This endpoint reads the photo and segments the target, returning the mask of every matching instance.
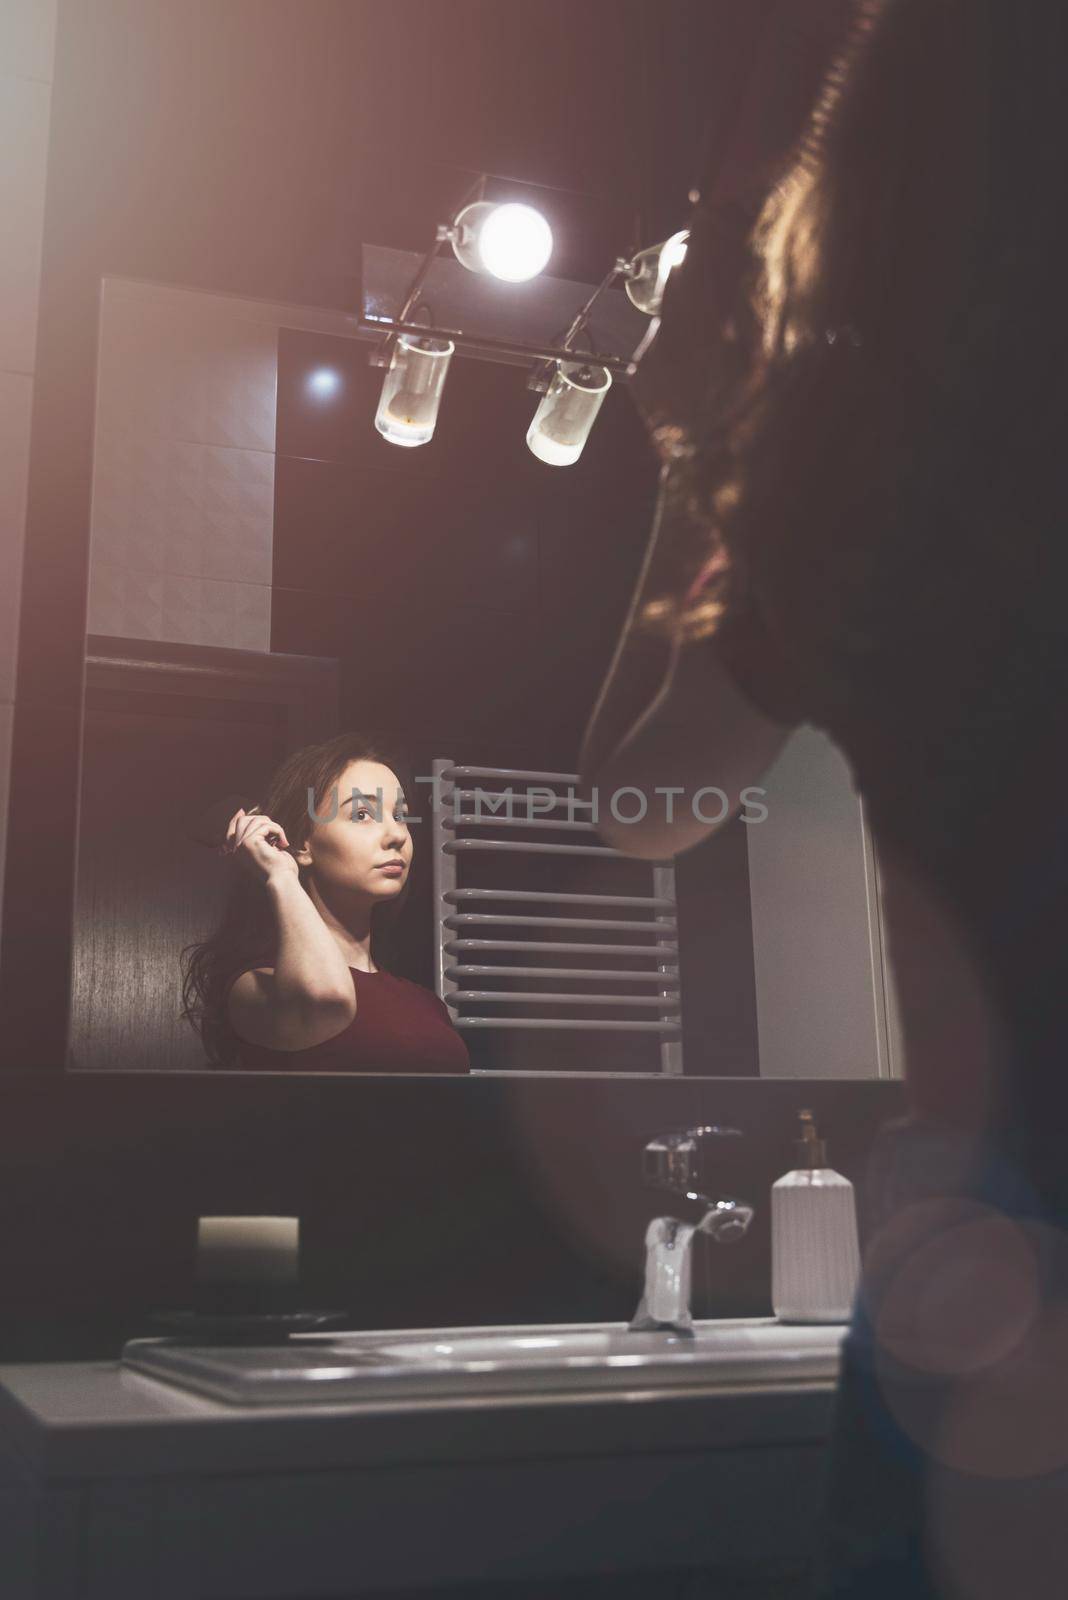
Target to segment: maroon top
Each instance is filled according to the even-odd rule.
[[[370,972],[350,967],[357,996],[357,1014],[341,1032],[312,1046],[291,1051],[256,1045],[238,1037],[239,1055],[234,1069],[264,1071],[469,1073],[470,1062],[465,1042],[454,1026],[448,1009],[435,993],[414,982],[385,971]],[[252,965],[269,965],[267,960]],[[230,984],[241,974],[236,972]]]

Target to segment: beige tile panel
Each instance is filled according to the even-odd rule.
[[[132,570],[95,561],[90,567],[87,632],[113,636],[157,640],[163,639],[163,574]]]
[[[271,583],[275,457],[267,452],[228,448],[145,434],[117,423],[96,436],[91,530],[91,562],[149,572],[267,584]]]
[[[274,451],[277,390],[277,329],[263,321],[242,316],[226,298],[209,295],[176,295],[162,288],[156,297],[146,292],[126,293],[109,280],[105,283],[101,309],[96,428],[98,433],[153,435],[205,444],[262,451]]]
[[[100,562],[93,565],[90,577],[89,632],[115,636],[266,651],[270,648],[270,587],[264,584],[240,583],[183,575],[143,572]]]
[[[163,575],[163,637],[168,640],[268,652],[270,645],[270,585]]]

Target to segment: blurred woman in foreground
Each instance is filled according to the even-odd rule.
[[[1011,1586],[1034,1597],[1064,1593],[1068,1582],[1055,1554],[1068,1505],[1068,1193],[1064,931],[1068,921],[1068,835],[1062,773],[1068,654],[1062,389],[1066,362],[1058,225],[1066,116],[1064,8],[1017,0],[862,0],[796,153],[761,209],[697,202],[686,261],[669,279],[661,325],[634,386],[662,464],[659,515],[628,621],[579,758],[586,788],[717,785],[732,797],[759,779],[798,722],[822,727],[846,755],[874,833],[907,1057],[911,1119],[884,1133],[872,1161],[864,1279],[845,1351],[833,1451],[826,1594],[984,1599]],[[600,829],[617,848],[650,858],[686,849],[709,833],[681,799],[676,823],[657,815]],[[627,666],[659,639],[671,658],[661,692],[636,723],[626,701]]]

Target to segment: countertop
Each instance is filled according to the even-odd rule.
[[[703,1380],[670,1389],[636,1386],[620,1390],[514,1394],[249,1407],[214,1400],[125,1367],[118,1361],[0,1365],[0,1423],[8,1455],[37,1480],[283,1470],[428,1461],[487,1461],[537,1456],[701,1450],[820,1442],[827,1437],[834,1386],[832,1382],[768,1382],[728,1385]]]

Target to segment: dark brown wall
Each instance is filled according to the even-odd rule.
[[[134,1074],[70,1074],[54,1085],[36,1077],[9,1080],[0,1127],[0,1169],[19,1204],[0,1231],[0,1267],[7,1307],[0,1323],[0,1360],[115,1358],[125,1338],[152,1332],[152,1309],[186,1309],[193,1303],[196,1220],[199,1215],[270,1214],[301,1217],[302,1306],[346,1310],[351,1327],[374,1328],[630,1319],[641,1294],[644,1229],[656,1214],[700,1217],[692,1204],[641,1185],[641,1147],[655,1134],[704,1122],[737,1128],[743,1135],[711,1153],[708,1182],[757,1208],[750,1234],[731,1247],[696,1241],[693,1306],[703,1316],[770,1315],[770,1184],[793,1164],[797,1110],[812,1106],[835,1167],[861,1186],[876,1128],[903,1107],[900,1084],[673,1080],[377,1078]]]

